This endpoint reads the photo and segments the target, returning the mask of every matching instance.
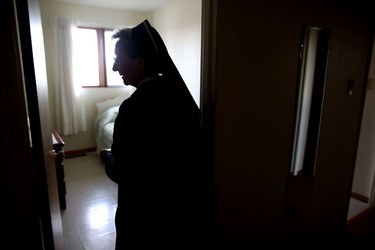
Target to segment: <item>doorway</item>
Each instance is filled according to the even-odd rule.
[[[354,213],[351,209],[356,209],[358,213],[374,205],[375,193],[374,195],[375,188],[374,184],[375,176],[375,116],[373,115],[375,111],[375,53],[373,50],[371,57],[366,93],[363,108],[361,127],[357,151],[356,161],[353,176],[351,205],[348,211]]]

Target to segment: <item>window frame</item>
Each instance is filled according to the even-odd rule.
[[[86,26],[77,26],[78,29],[88,29],[95,30],[97,35],[98,55],[98,59],[99,75],[98,80],[99,78],[99,85],[94,86],[88,85],[81,85],[82,88],[105,88],[122,87],[122,85],[111,85],[109,86],[107,82],[106,60],[105,41],[105,32],[108,31],[112,31],[111,29],[107,28],[94,27]]]

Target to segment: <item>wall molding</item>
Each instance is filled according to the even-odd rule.
[[[88,148],[76,150],[65,151],[65,158],[70,158],[80,156],[86,155],[88,153],[94,152],[96,151],[96,147],[91,147],[93,148]]]
[[[353,192],[351,193],[351,197],[360,201],[367,203],[369,202],[369,198],[363,195]]]

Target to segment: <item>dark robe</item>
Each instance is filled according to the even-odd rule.
[[[162,53],[162,75],[142,83],[132,95],[121,104],[114,126],[113,143],[111,150],[111,159],[106,164],[106,171],[109,178],[118,184],[118,204],[115,221],[117,234],[116,243],[116,249],[190,249],[201,248],[208,238],[208,231],[209,183],[207,166],[203,165],[202,150],[202,144],[201,115],[199,110],[164,47],[164,51],[158,50],[158,54]],[[154,38],[158,43],[162,43],[161,38]],[[140,36],[149,36],[143,31]]]

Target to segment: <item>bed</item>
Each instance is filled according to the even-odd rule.
[[[112,139],[114,124],[114,122],[117,116],[120,104],[122,103],[125,98],[123,97],[119,97],[107,100],[103,102],[96,103],[97,113],[95,119],[95,132],[96,148],[97,154],[103,149],[110,148],[112,144]]]

